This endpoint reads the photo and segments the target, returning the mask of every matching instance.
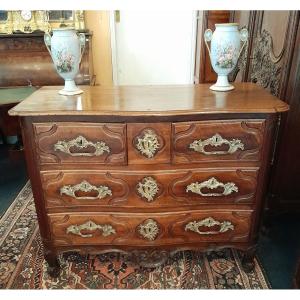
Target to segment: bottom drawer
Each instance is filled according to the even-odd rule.
[[[251,225],[252,211],[246,210],[225,210],[216,210],[187,211],[178,213],[153,213],[149,214],[133,213],[92,213],[52,214],[48,216],[51,228],[52,236],[55,245],[59,246],[68,245],[110,245],[153,246],[205,242],[244,242],[248,241],[249,234]]]

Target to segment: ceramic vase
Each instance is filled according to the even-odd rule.
[[[59,91],[59,94],[66,95],[72,95],[81,94],[83,91],[78,88],[75,83],[74,79],[78,72],[81,59],[84,51],[85,45],[85,35],[82,33],[77,34],[76,30],[73,28],[60,28],[56,29],[53,29],[52,37],[49,33],[45,33],[44,37],[44,41],[47,48],[51,56],[57,72],[65,80],[65,84],[63,89]]]
[[[218,91],[228,91],[234,89],[234,86],[228,82],[228,75],[235,67],[237,63],[239,57],[243,49],[247,42],[248,38],[248,33],[247,29],[242,29],[240,32],[238,29],[239,24],[235,23],[225,23],[223,24],[215,24],[216,29],[213,33],[211,29],[207,29],[204,34],[204,38],[210,57],[212,67],[218,76],[216,83],[210,87],[211,90]],[[209,50],[208,42],[212,43]]]

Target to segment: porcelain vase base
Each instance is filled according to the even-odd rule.
[[[220,86],[216,84],[215,84],[211,86],[210,85],[210,89],[214,91],[229,91],[235,89],[235,87],[234,86],[229,84],[228,86]]]
[[[63,89],[59,91],[59,94],[62,95],[68,95],[66,96],[77,95],[83,93],[83,91],[77,87],[74,81],[75,80],[65,80],[65,85]]]
[[[217,82],[209,88],[212,90],[217,91],[229,91],[234,89],[234,86],[229,83],[227,75],[218,75]]]
[[[84,92],[80,89],[79,89],[72,91],[67,91],[63,89],[59,91],[60,96],[61,95],[65,95],[69,96],[81,94]]]

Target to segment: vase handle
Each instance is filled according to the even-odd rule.
[[[213,34],[211,29],[206,29],[204,33],[204,39],[209,55],[211,58],[211,54],[210,49],[208,45],[208,42],[210,42],[212,38],[212,34]]]
[[[51,35],[49,33],[45,33],[44,36],[44,42],[48,51],[49,52],[51,57],[52,57],[51,48]]]
[[[245,28],[244,28],[240,30],[240,38],[243,43],[242,47],[240,49],[239,54],[238,58],[239,57],[248,41],[248,30]]]
[[[81,61],[85,48],[86,40],[85,35],[84,33],[80,33],[78,34],[80,46],[80,61]]]

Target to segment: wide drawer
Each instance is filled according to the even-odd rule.
[[[41,164],[60,164],[71,163],[78,164],[82,163],[89,164],[111,164],[124,165],[127,163],[126,140],[126,125],[124,124],[79,123],[58,122],[56,123],[33,123],[37,148],[36,150]]]
[[[263,142],[263,137],[265,124],[265,120],[224,120],[220,121],[208,121],[192,122],[172,123],[173,138],[172,153],[172,163],[187,163],[191,162],[195,163],[203,161],[209,162],[210,161],[259,161],[261,157],[261,150]]]
[[[112,172],[83,170],[47,171],[41,172],[41,175],[47,208],[62,207],[70,209],[77,207],[82,208],[92,206],[99,209],[100,207],[108,209],[111,207],[136,208],[162,208],[173,207],[174,209],[186,206],[194,206],[206,204],[249,204],[254,202],[257,181],[258,169],[253,168],[251,169],[224,169],[220,170],[212,169],[177,170],[159,171],[110,171]]]
[[[252,211],[231,211],[224,209],[222,210],[194,211],[187,211],[179,213],[157,214],[99,213],[53,214],[48,216],[52,235],[55,245],[119,245],[152,246],[193,243],[210,242],[245,242],[248,240],[251,224]]]

